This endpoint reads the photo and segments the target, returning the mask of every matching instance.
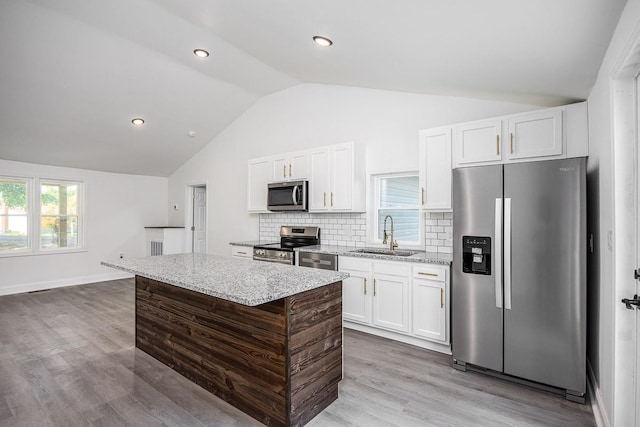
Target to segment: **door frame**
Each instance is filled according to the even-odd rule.
[[[640,236],[638,200],[640,200],[640,178],[636,172],[640,164],[640,154],[637,149],[639,120],[638,111],[637,77],[640,73],[640,27],[637,27],[623,52],[614,66],[611,76],[612,159],[613,181],[613,262],[614,346],[614,392],[612,422],[616,425],[640,426],[640,406],[637,402],[640,385],[637,379],[637,375],[640,364],[638,350],[637,309],[632,312],[621,303],[621,299],[632,297],[638,286],[632,272],[640,266]]]
[[[204,183],[190,183],[185,185],[185,215],[184,219],[185,229],[185,250],[188,254],[193,252],[193,233],[191,229],[193,222],[194,215],[193,206],[194,201],[193,196],[195,187],[206,187],[206,208],[208,213],[209,207],[209,188],[206,182]],[[209,230],[208,220],[209,216],[207,213],[205,220],[205,226],[206,230]],[[208,238],[205,243],[206,253],[208,250]]]

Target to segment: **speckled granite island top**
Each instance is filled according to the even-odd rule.
[[[198,254],[175,254],[140,258],[120,259],[113,261],[101,261],[102,265],[205,294],[226,300],[249,306],[255,306],[321,287],[347,278],[350,274],[333,271],[303,268],[280,264],[247,260],[221,256]]]

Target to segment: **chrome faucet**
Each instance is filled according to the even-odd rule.
[[[398,245],[397,243],[394,239],[394,226],[393,219],[391,215],[386,215],[384,219],[383,234],[383,243],[387,245],[388,239],[389,241],[389,249],[392,251],[399,246]],[[389,240],[388,237],[386,229],[386,225],[387,219],[390,219],[391,221],[390,239]]]

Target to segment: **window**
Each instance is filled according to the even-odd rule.
[[[78,182],[32,178],[0,177],[0,256],[6,256],[45,253],[82,249],[83,245],[82,235],[83,183]]]
[[[0,254],[5,253],[28,250],[30,248],[29,241],[29,194],[30,180],[14,178],[0,178]]]
[[[70,248],[79,247],[79,218],[78,214],[79,202],[79,195],[80,183],[71,182],[41,182],[40,189],[40,249],[65,248]]]
[[[395,174],[391,175],[378,175],[373,177],[374,199],[374,215],[373,219],[374,231],[374,242],[382,243],[383,239],[384,219],[388,214],[392,217],[394,228],[394,238],[399,244],[418,245],[422,242],[420,229],[419,188],[419,179],[417,174]],[[387,222],[387,234],[391,229],[391,221],[390,218]]]

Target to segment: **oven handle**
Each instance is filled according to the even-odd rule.
[[[254,256],[253,259],[259,261],[276,263],[287,264],[292,265],[292,264],[291,260],[278,259],[274,259],[264,258]]]

